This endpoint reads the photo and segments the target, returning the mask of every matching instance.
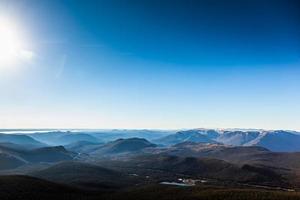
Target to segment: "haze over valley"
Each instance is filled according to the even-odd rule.
[[[249,200],[300,200],[300,30],[300,0],[0,0],[0,200]]]

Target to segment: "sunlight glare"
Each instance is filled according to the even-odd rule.
[[[19,33],[14,24],[9,21],[4,19],[0,19],[0,69],[8,67],[16,63],[19,59],[23,57],[24,55],[28,57],[28,53],[29,55],[31,53],[23,50],[22,41],[19,36],[18,33]]]

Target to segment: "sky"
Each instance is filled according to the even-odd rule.
[[[255,128],[300,130],[300,2],[295,0],[113,0],[0,0],[0,49],[0,128],[126,128],[141,129],[145,128],[162,129],[195,128]],[[7,49],[9,45],[14,47],[13,54]],[[4,37],[9,28],[13,30]]]

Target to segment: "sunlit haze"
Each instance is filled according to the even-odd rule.
[[[220,3],[209,3],[209,1],[193,1],[189,3],[182,1],[123,1],[119,0],[107,1],[101,0],[93,2],[63,0],[59,1],[49,0],[0,0],[0,128],[145,128],[166,129],[189,128],[252,128],[300,130],[300,77],[300,9],[297,1],[247,1],[247,3],[231,0]]]
[[[10,67],[17,64],[18,61],[23,60],[28,60],[32,59],[33,55],[33,54],[34,53],[24,49],[24,44],[21,37],[20,36],[20,31],[16,28],[15,24],[8,19],[2,18],[0,18],[0,45],[1,43],[0,50],[0,69]]]

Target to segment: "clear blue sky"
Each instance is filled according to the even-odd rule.
[[[300,1],[284,0],[208,0],[204,1],[176,0],[108,0],[104,1],[48,0],[0,0],[0,14],[17,25],[28,49],[33,53],[30,62],[20,62],[14,66],[0,70],[0,128],[188,128],[202,127],[233,128],[300,129]]]

